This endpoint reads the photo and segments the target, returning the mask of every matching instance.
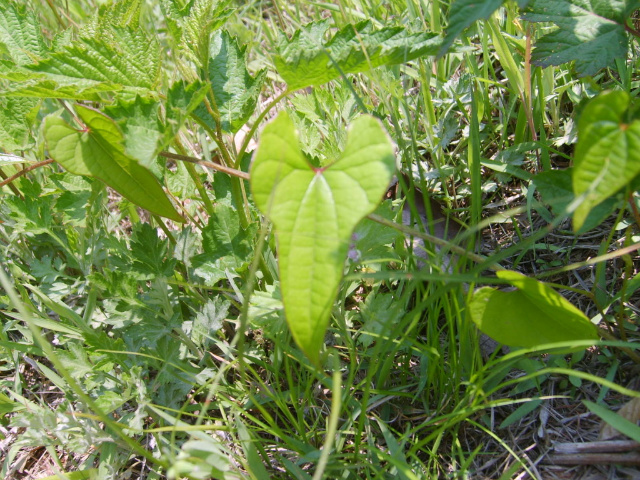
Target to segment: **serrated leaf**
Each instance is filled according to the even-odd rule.
[[[110,34],[93,38],[84,37],[65,47],[63,51],[54,54],[33,65],[25,65],[27,69],[44,75],[61,86],[75,85],[79,80],[88,87],[100,83],[145,90],[153,88],[158,78],[160,65],[159,54],[159,46],[156,39],[140,29],[113,27]]]
[[[481,1],[475,0],[455,0],[451,3],[449,21],[444,40],[440,48],[438,55],[442,55],[446,53],[460,33],[478,20],[487,18],[504,3],[504,0],[485,0]]]
[[[637,5],[638,1],[618,0],[534,0],[523,15],[524,19],[531,22],[554,22],[559,28],[547,34],[537,40],[532,55],[532,63],[538,66],[544,67],[566,63],[575,60],[575,67],[579,76],[593,75],[600,69],[613,64],[615,58],[626,58],[628,47],[628,40],[625,28],[627,17],[633,4]]]
[[[598,336],[594,326],[584,314],[548,285],[513,271],[502,270],[495,273],[498,277],[509,281],[518,290],[510,291],[501,291],[488,287],[481,288],[474,293],[469,304],[469,312],[472,320],[481,331],[500,343],[510,346],[523,347],[533,347],[543,344],[576,340],[597,340]]]
[[[245,231],[240,225],[238,215],[232,207],[219,204],[214,207],[214,212],[207,225],[202,232],[204,253],[193,257],[193,263],[196,274],[204,279],[208,285],[212,285],[221,279],[226,278],[226,271],[237,272],[248,266],[253,250],[253,244],[257,230],[256,224],[251,224]]]
[[[578,231],[584,223],[587,216],[592,209],[631,182],[640,172],[640,119],[627,122],[626,115],[630,105],[628,93],[620,91],[602,93],[589,102],[583,111],[578,124],[578,141],[574,157],[573,182],[573,190],[576,196],[586,193],[586,197],[574,213],[574,230]]]
[[[193,323],[191,331],[191,338],[195,344],[206,348],[210,340],[216,332],[222,328],[223,322],[228,314],[229,309],[231,305],[229,301],[225,300],[220,295],[214,299],[208,301],[197,315]]]
[[[26,80],[19,83],[11,84],[0,91],[1,96],[12,97],[53,98],[64,99],[82,100],[94,102],[103,102],[102,92],[115,92],[123,90],[123,86],[119,84],[105,83],[96,83],[95,81],[78,79],[77,83],[68,85],[59,85],[56,81],[38,76],[36,77],[31,77]]]
[[[158,276],[163,276],[168,277],[172,275],[175,269],[176,260],[173,258],[168,258],[168,240],[159,238],[157,230],[153,228],[147,223],[139,223],[134,229],[132,236],[131,247],[131,254],[133,259],[132,270],[143,274],[147,280]]]
[[[16,151],[25,149],[30,142],[30,137],[31,117],[39,102],[37,99],[27,98],[4,98],[0,97],[0,147],[8,151]]]
[[[278,245],[280,280],[286,318],[295,341],[310,359],[317,364],[335,297],[340,283],[352,233],[357,223],[377,206],[386,190],[395,169],[393,147],[379,121],[369,116],[358,117],[349,128],[346,146],[341,158],[327,168],[312,168],[301,152],[294,125],[286,112],[282,112],[263,130],[251,171],[251,187],[256,205],[274,223]]]
[[[44,57],[48,54],[49,50],[42,34],[42,29],[37,17],[33,11],[27,10],[25,5],[19,7],[13,3],[8,3],[4,2],[0,6],[0,44],[4,46],[5,50],[16,64],[21,65],[33,63],[36,59]]]
[[[221,27],[233,12],[232,8],[227,8],[231,0],[190,0],[184,3],[177,0],[161,0],[160,5],[162,9],[168,29],[173,38],[175,43],[187,57],[199,66],[204,66],[208,52],[208,47],[211,33]]]
[[[210,41],[208,62],[205,69],[210,83],[217,111],[219,115],[220,127],[225,132],[236,133],[248,120],[254,112],[259,94],[266,76],[266,70],[261,70],[254,79],[247,70],[245,55],[247,47],[239,47],[236,39],[232,38],[226,31],[213,33]],[[206,106],[202,104],[195,110],[194,115],[214,130],[216,129],[215,123]]]
[[[165,126],[167,127],[165,131],[164,146],[168,145],[182,126],[189,115],[201,104],[210,88],[210,85],[199,81],[195,81],[187,84],[183,81],[178,81],[172,85],[167,94]]]
[[[71,173],[95,177],[101,180],[134,203],[152,212],[179,222],[184,221],[176,211],[153,174],[124,153],[123,139],[122,134],[113,120],[97,110],[76,104],[76,112],[87,128],[83,130],[76,130],[57,115],[50,115],[45,119],[44,136],[51,157]]]
[[[345,26],[328,41],[323,40],[329,25],[327,21],[313,22],[296,31],[290,40],[283,36],[279,41],[278,54],[274,59],[277,71],[286,82],[291,91],[313,85],[319,85],[340,77],[342,73],[346,74],[363,72],[382,65],[391,65],[404,63],[425,55],[434,55],[439,51],[442,41],[441,37],[427,32],[411,34],[401,27],[389,27],[378,30],[373,29],[371,22],[367,21]]]

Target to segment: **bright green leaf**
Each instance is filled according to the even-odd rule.
[[[469,304],[469,311],[472,320],[482,332],[504,345],[523,347],[533,347],[543,344],[576,340],[598,340],[596,329],[586,316],[557,292],[545,284],[516,272],[504,270],[496,273],[498,277],[509,281],[518,290],[510,291],[500,291],[486,286],[475,292]]]
[[[76,112],[85,125],[85,130],[76,130],[57,115],[50,115],[45,119],[44,136],[51,157],[72,173],[99,178],[132,202],[152,212],[179,222],[184,221],[171,204],[157,180],[149,171],[125,154],[122,134],[113,120],[97,110],[76,104]]]
[[[335,297],[340,283],[352,233],[357,223],[377,206],[387,188],[395,168],[392,144],[378,121],[372,117],[362,116],[355,120],[349,129],[346,146],[341,158],[327,168],[312,168],[301,152],[294,126],[287,113],[283,112],[263,130],[251,172],[251,184],[255,204],[273,221],[277,237],[281,288],[287,321],[296,342],[311,360],[317,364]]]
[[[291,91],[313,85],[319,85],[340,77],[342,73],[358,73],[383,65],[391,65],[404,63],[424,55],[436,55],[443,40],[435,34],[424,32],[410,35],[403,27],[389,27],[378,30],[373,29],[371,22],[367,21],[345,26],[328,41],[323,40],[329,25],[327,21],[312,23],[295,32],[292,38],[281,37],[278,48],[278,54],[274,60],[277,71],[286,82]]]
[[[586,198],[574,213],[574,230],[580,230],[587,216],[592,209],[631,182],[640,172],[640,120],[627,121],[626,114],[629,107],[629,97],[627,93],[620,91],[604,93],[595,98],[584,108],[578,124],[578,142],[574,156],[573,189],[576,196],[586,193]]]
[[[220,119],[220,126],[223,131],[235,133],[246,123],[255,110],[258,97],[266,75],[266,71],[262,70],[253,79],[247,70],[245,55],[246,47],[239,47],[237,42],[225,31],[214,33],[211,39],[208,63],[206,69]],[[206,106],[202,103],[193,114],[215,131],[216,126]]]
[[[504,0],[486,0],[482,1],[474,0],[454,0],[451,5],[450,10],[449,22],[444,40],[439,52],[439,56],[445,54],[451,45],[460,34],[464,30],[480,19],[486,19],[503,4]]]
[[[615,58],[627,58],[628,40],[625,28],[627,17],[631,8],[637,8],[638,1],[620,0],[534,0],[522,17],[526,20],[533,22],[554,22],[559,28],[539,38],[536,43],[532,56],[532,63],[539,66],[559,65],[575,60],[575,68],[580,76],[593,75],[600,69],[613,64]]]

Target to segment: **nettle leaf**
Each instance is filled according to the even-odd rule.
[[[165,126],[166,126],[164,142],[165,147],[171,142],[190,114],[201,104],[210,88],[210,85],[199,81],[194,81],[188,84],[183,81],[178,81],[172,85],[167,94]]]
[[[226,31],[214,33],[211,38],[208,61],[205,70],[212,89],[215,105],[220,117],[220,128],[226,132],[236,133],[248,120],[254,112],[259,94],[266,76],[266,70],[259,71],[254,79],[246,69],[246,47],[239,47],[236,39],[232,38]],[[204,103],[195,110],[194,115],[214,130],[216,129],[215,122]]]
[[[232,0],[191,0],[184,2],[177,0],[161,0],[160,5],[166,21],[168,29],[176,45],[193,61],[199,66],[203,66],[208,53],[208,49],[211,33],[221,27],[233,12],[233,8],[227,8]]]
[[[580,117],[578,125],[578,141],[574,157],[573,182],[573,190],[576,196],[587,194],[585,199],[574,213],[574,229],[578,232],[593,208],[630,183],[640,172],[640,120],[627,121],[627,114],[630,104],[629,96],[626,92],[616,91],[601,94],[587,104]]]
[[[96,83],[95,81],[78,79],[77,83],[73,85],[67,85],[61,86],[56,81],[44,78],[40,74],[16,84],[11,84],[0,91],[1,96],[12,97],[55,98],[59,99],[82,100],[94,102],[103,102],[102,92],[115,92],[123,89],[122,85],[109,83]]]
[[[51,157],[71,173],[98,178],[134,203],[152,212],[179,222],[183,220],[166,196],[162,188],[152,173],[126,154],[124,150],[122,134],[113,120],[97,110],[77,104],[74,109],[87,128],[83,130],[76,130],[57,115],[49,115],[44,121],[44,137]]]
[[[256,205],[274,223],[278,245],[280,280],[286,318],[295,341],[310,359],[317,364],[335,297],[341,280],[353,230],[360,220],[375,209],[387,188],[395,169],[395,163],[392,144],[378,120],[369,116],[361,116],[353,122],[348,132],[346,147],[341,157],[326,168],[313,168],[301,152],[293,122],[285,111],[263,129],[251,171],[251,187]]]
[[[478,20],[482,19],[486,19],[504,3],[504,0],[486,0],[482,1],[474,0],[455,0],[451,3],[449,21],[447,28],[445,37],[438,54],[442,55],[446,53],[455,40],[466,29]]]
[[[472,320],[482,332],[504,345],[520,347],[533,347],[544,344],[577,340],[598,340],[596,328],[583,313],[569,302],[561,295],[546,284],[513,271],[502,270],[495,273],[498,277],[509,281],[517,290],[507,292],[488,287],[484,287],[474,292],[469,305],[469,312]]]
[[[159,45],[155,37],[149,35],[141,29],[134,30],[128,27],[113,27],[109,35],[105,34],[94,38],[84,37],[65,47],[63,51],[54,54],[33,65],[26,65],[25,68],[39,75],[35,80],[50,80],[61,86],[77,85],[79,89],[92,87],[98,84],[109,85],[116,89],[126,88],[145,91],[153,89],[159,77],[160,67],[160,56]]]
[[[326,20],[309,24],[296,31],[290,40],[283,36],[279,41],[278,55],[273,59],[277,70],[292,91],[313,85],[319,85],[340,77],[343,74],[363,72],[382,65],[391,65],[404,63],[424,55],[434,55],[438,53],[443,39],[435,34],[424,32],[410,35],[403,27],[389,27],[374,31],[371,22],[365,21],[352,25],[348,25],[339,31],[327,43],[324,38],[330,24]]]
[[[30,135],[30,129],[32,122],[33,113],[37,110],[39,103],[38,99],[26,98],[4,98],[0,97],[0,147],[8,151],[16,151],[24,149],[32,142]]]
[[[531,22],[554,22],[559,28],[538,39],[532,54],[532,63],[542,67],[576,61],[575,67],[579,76],[593,75],[600,69],[613,64],[615,58],[626,58],[628,47],[628,39],[625,29],[626,21],[631,11],[639,6],[637,0],[534,0],[523,15],[524,19]]]
[[[251,224],[245,231],[240,225],[237,212],[230,206],[218,204],[214,208],[214,212],[207,225],[202,231],[204,253],[193,257],[192,261],[196,274],[204,279],[208,285],[214,285],[217,281],[226,278],[227,272],[231,273],[238,272],[246,268],[250,262],[255,238],[257,231],[257,224]]]
[[[33,11],[27,10],[25,6],[18,6],[12,3],[3,2],[0,6],[0,43],[4,48],[6,52],[16,64],[21,65],[33,63],[36,59],[44,57],[48,55],[49,49],[45,40],[42,34],[42,29],[37,17]]]

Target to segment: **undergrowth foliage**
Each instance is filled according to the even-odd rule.
[[[637,421],[610,412],[610,394],[638,397],[639,384],[625,381],[638,356],[640,122],[637,115],[637,0],[361,2],[309,5],[221,0],[135,0],[40,2],[0,1],[0,331],[2,478],[206,478],[415,478],[538,475],[537,463],[501,434],[517,422],[552,408],[567,397],[639,442]],[[45,458],[27,473],[27,458]]]

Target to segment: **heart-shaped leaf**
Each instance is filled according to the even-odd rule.
[[[123,135],[113,120],[97,110],[77,104],[75,110],[78,116],[86,126],[86,130],[76,130],[57,115],[50,115],[45,120],[44,135],[50,156],[71,173],[99,178],[132,202],[151,212],[179,222],[184,221],[166,196],[161,186],[151,172],[124,153]]]
[[[496,273],[498,277],[509,281],[517,290],[506,292],[487,287],[482,288],[475,292],[469,305],[469,310],[472,320],[482,332],[504,345],[523,347],[534,347],[541,344],[579,340],[597,340],[598,336],[595,327],[584,314],[548,285],[513,271],[502,270]]]
[[[590,102],[583,110],[578,126],[579,138],[574,158],[573,179],[573,189],[576,196],[587,193],[586,198],[574,213],[574,231],[580,230],[587,216],[593,208],[630,183],[640,172],[640,120],[627,121],[627,112],[630,106],[628,93],[620,91],[614,91],[601,94]]]
[[[308,163],[301,151],[294,125],[286,112],[282,112],[263,131],[251,171],[251,184],[255,204],[273,221],[278,241],[280,280],[286,318],[295,341],[312,361],[318,365],[320,351],[341,278],[352,232],[359,221],[375,209],[387,188],[395,169],[395,164],[392,144],[378,120],[369,116],[358,117],[349,128],[346,147],[341,158],[327,168],[314,168]]]

